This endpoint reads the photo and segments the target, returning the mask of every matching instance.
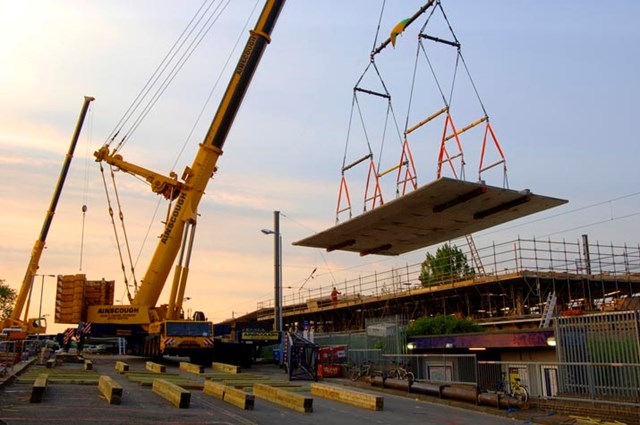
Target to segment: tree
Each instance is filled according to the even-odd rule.
[[[483,332],[483,328],[467,318],[457,318],[453,316],[441,315],[437,315],[433,317],[424,317],[417,319],[407,326],[406,332],[407,336],[443,335],[464,333]]]
[[[17,296],[16,291],[4,283],[4,280],[0,280],[0,320],[4,320],[10,316],[12,312],[14,303]]]
[[[451,247],[447,244],[437,249],[435,256],[429,253],[426,254],[426,258],[421,267],[421,272],[419,278],[423,287],[442,282],[459,280],[473,276],[474,272],[473,268],[469,266],[466,255],[460,249],[455,246]]]

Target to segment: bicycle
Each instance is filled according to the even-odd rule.
[[[350,377],[352,381],[356,381],[360,378],[364,376],[369,376],[371,373],[372,363],[367,361],[368,362],[363,362],[362,364],[354,366],[351,370],[350,375]]]
[[[510,390],[509,395],[518,400],[524,403],[528,401],[529,397],[529,393],[525,386],[521,383],[519,378],[515,378],[509,385]]]
[[[511,381],[507,381],[505,372],[502,375],[502,380],[498,381],[494,386],[493,390],[487,392],[495,393],[508,395],[517,400],[523,403],[527,402],[529,398],[529,394],[527,388],[521,382],[520,378],[515,378]]]
[[[405,368],[399,365],[395,365],[392,369],[387,372],[386,376],[390,378],[398,379],[403,380],[408,380],[412,383],[415,379],[413,372],[409,371]]]

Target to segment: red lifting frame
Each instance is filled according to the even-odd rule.
[[[364,211],[367,211],[367,203],[371,200],[371,210],[375,209],[378,197],[380,201],[380,205],[383,205],[384,203],[378,177],[373,160],[371,158],[370,163],[369,171],[366,184],[364,204]],[[373,195],[369,198],[369,190],[372,174],[375,181]]]
[[[402,185],[402,191],[401,195],[404,196],[406,192],[407,183],[411,183],[413,190],[417,190],[417,183],[416,170],[410,147],[406,138],[404,138],[403,146],[397,176],[397,183],[396,187],[399,194],[400,185]],[[403,176],[403,169],[406,165],[406,168]]]
[[[463,170],[465,164],[463,156],[462,147],[457,132],[450,114],[447,112],[438,160],[437,179],[441,178],[442,174],[442,166],[443,162],[448,162],[455,178],[459,179],[458,175],[453,165],[453,160],[459,156],[461,159],[461,170]],[[446,142],[454,137],[458,148],[458,153],[453,156],[450,156],[446,148]],[[448,125],[450,124],[453,131],[453,135],[447,136]],[[446,157],[446,159],[442,158]]]
[[[340,213],[347,211],[349,212],[349,220],[352,217],[350,197],[346,181],[344,174],[342,174],[339,192],[338,201],[336,212],[336,223],[338,223]],[[341,209],[343,194],[346,198],[347,206]]]
[[[497,138],[488,120],[487,123],[484,134],[479,165],[479,181],[481,178],[482,172],[494,167],[500,164],[506,164],[506,161],[504,154]],[[490,135],[499,154],[502,159],[483,168],[484,158],[486,148],[487,136]],[[506,165],[504,167],[504,171],[506,174]]]

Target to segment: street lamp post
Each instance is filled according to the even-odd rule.
[[[280,354],[279,363],[282,367],[284,353],[283,351],[284,343],[282,304],[282,258],[281,237],[279,221],[280,213],[279,211],[274,211],[274,230],[262,229],[261,232],[266,235],[270,234],[274,234],[274,331],[277,332],[280,340]]]

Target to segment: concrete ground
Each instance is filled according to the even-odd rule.
[[[77,425],[99,422],[104,425],[127,424],[181,424],[198,423],[279,424],[291,421],[301,424],[316,424],[325,422],[334,425],[367,425],[375,424],[432,425],[495,425],[517,423],[535,423],[553,425],[576,423],[576,419],[534,410],[510,411],[453,400],[448,400],[390,389],[374,388],[369,384],[341,378],[328,378],[321,381],[327,384],[350,387],[359,391],[384,395],[384,410],[379,412],[369,411],[314,396],[314,413],[301,414],[256,398],[254,410],[244,411],[206,395],[198,390],[193,390],[191,404],[188,409],[177,409],[149,389],[128,381],[126,377],[115,372],[114,364],[118,360],[127,362],[133,370],[144,371],[146,359],[124,356],[98,355],[88,355],[84,358],[93,359],[96,373],[109,375],[124,387],[124,393],[121,405],[108,405],[95,386],[56,384],[48,386],[44,401],[40,404],[29,404],[30,385],[13,381],[13,376],[19,376],[33,368],[41,368],[45,371],[44,366],[35,364],[35,359],[15,366],[9,375],[0,378],[0,424],[56,424],[72,422]],[[287,380],[287,374],[273,363],[254,366],[242,372],[259,375],[280,381]],[[179,370],[177,363],[167,363],[167,372],[175,373],[196,379],[193,374]],[[301,385],[300,392],[307,392],[311,381],[292,381]],[[60,369],[81,370],[82,364],[64,364]]]

